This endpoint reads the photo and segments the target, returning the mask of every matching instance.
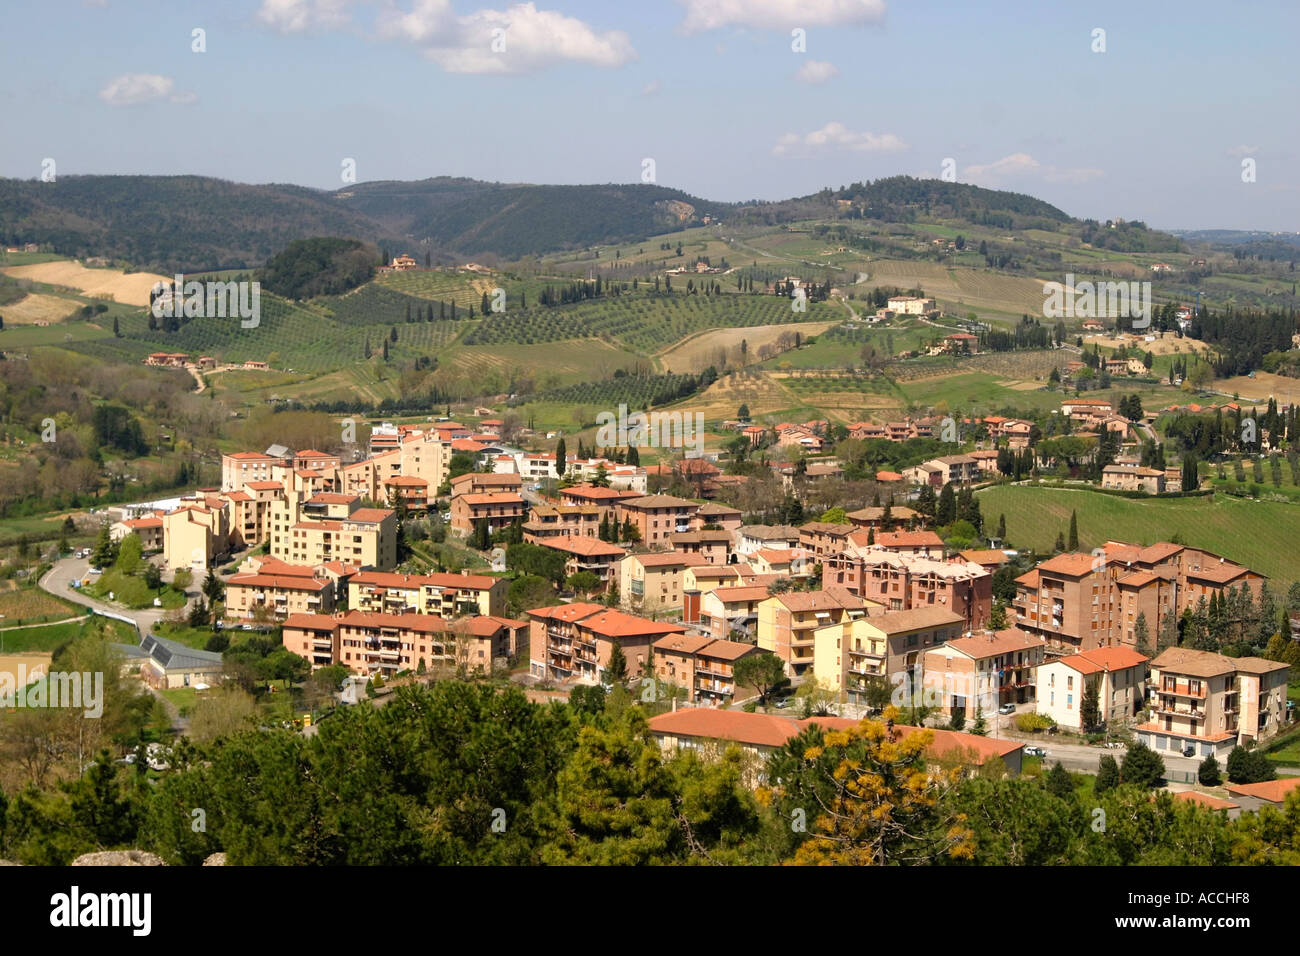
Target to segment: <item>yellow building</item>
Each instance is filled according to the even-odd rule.
[[[171,570],[186,568],[199,572],[207,569],[216,557],[224,555],[228,552],[229,530],[228,512],[225,508],[191,504],[180,507],[162,517],[164,566]]]
[[[785,663],[787,674],[794,676],[807,676],[814,668],[815,632],[817,628],[841,622],[848,618],[865,616],[868,603],[840,586],[832,585],[824,590],[808,592],[787,591],[774,595],[758,604],[757,642],[760,648],[773,652]]]

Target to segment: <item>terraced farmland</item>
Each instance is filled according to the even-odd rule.
[[[427,301],[455,302],[459,308],[467,308],[472,303],[476,309],[480,306],[482,293],[486,291],[491,295],[493,289],[501,284],[496,278],[472,272],[453,272],[413,270],[383,274],[375,281],[374,286]]]

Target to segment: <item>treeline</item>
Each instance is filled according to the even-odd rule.
[[[1036,319],[1023,315],[1021,321],[1010,331],[995,329],[981,332],[979,338],[981,350],[1000,352],[1027,349],[1045,349],[1051,347],[1054,341],[1064,341],[1063,323],[1057,323],[1057,328],[1051,330]]]
[[[450,681],[396,690],[385,707],[349,707],[321,721],[313,737],[277,727],[251,728],[200,747],[182,741],[168,757],[169,769],[155,773],[116,764],[105,749],[80,778],[0,798],[0,852],[27,864],[64,865],[81,853],[124,847],[156,852],[170,863],[194,865],[221,851],[230,865],[819,865],[1202,865],[1300,863],[1300,795],[1292,794],[1282,811],[1269,807],[1230,820],[1220,812],[1152,792],[1166,769],[1160,757],[1139,743],[1119,761],[1104,755],[1091,792],[1058,764],[1047,774],[1011,776],[996,756],[980,764],[973,748],[933,755],[930,732],[906,733],[893,722],[902,714],[890,707],[882,719],[828,731],[813,725],[772,753],[761,783],[751,784],[760,766],[737,747],[663,752],[640,709],[617,678],[612,692],[588,688],[569,703],[532,704],[520,690]],[[1258,770],[1237,758],[1228,764],[1234,780]],[[205,808],[205,827],[193,827],[193,807]]]
[[[1143,221],[1112,222],[1102,223],[1090,219],[1085,220],[1079,234],[1081,241],[1096,248],[1122,252],[1150,253],[1181,252],[1184,244],[1178,237],[1149,229]]]
[[[268,290],[290,300],[301,300],[323,295],[340,295],[365,283],[373,277],[379,254],[378,249],[355,239],[319,237],[292,241],[256,273],[257,280]]]
[[[1262,412],[1257,408],[1239,409],[1225,413],[1221,407],[1210,414],[1177,413],[1164,424],[1165,435],[1181,452],[1192,453],[1203,460],[1230,453],[1259,453],[1265,441],[1275,447],[1286,438],[1300,434],[1300,406],[1292,405],[1285,414],[1280,412],[1276,399],[1271,398]]]
[[[1296,312],[1279,310],[1258,311],[1225,309],[1215,312],[1207,308],[1192,318],[1187,334],[1191,337],[1215,346],[1221,356],[1214,363],[1215,374],[1221,377],[1230,377],[1263,368],[1265,355],[1292,349],[1292,337],[1299,329]]]

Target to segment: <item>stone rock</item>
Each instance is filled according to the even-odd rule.
[[[126,850],[124,851],[107,851],[84,854],[73,860],[71,866],[166,866],[162,858],[154,854],[138,850]]]
[[[225,852],[217,852],[208,856],[203,862],[202,866],[223,866],[227,865],[227,856]]]

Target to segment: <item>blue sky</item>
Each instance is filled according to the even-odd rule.
[[[495,180],[561,183],[640,181],[643,158],[655,159],[656,182],[717,200],[777,199],[897,173],[937,177],[946,158],[954,160],[957,180],[1037,195],[1078,216],[1140,218],[1157,227],[1300,230],[1300,133],[1294,121],[1300,85],[1293,46],[1300,33],[1300,5],[1293,2],[927,2],[923,0],[542,0],[522,4],[484,0],[169,0],[54,0],[6,8],[0,38],[1,176],[34,179],[49,156],[60,173],[198,173],[246,182],[287,182],[338,189],[342,160],[353,158],[359,181],[453,175]],[[1242,182],[1242,159],[1255,160],[1255,182]],[[206,52],[192,52],[194,29],[205,30]],[[805,30],[805,52],[792,50],[794,29]],[[1104,29],[1105,52],[1094,52],[1096,28]]]

